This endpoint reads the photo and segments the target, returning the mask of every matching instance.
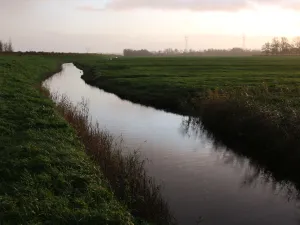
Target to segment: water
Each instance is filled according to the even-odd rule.
[[[43,83],[48,86],[52,93],[66,94],[74,104],[80,102],[83,97],[89,100],[90,113],[93,119],[98,121],[101,127],[105,128],[117,137],[122,136],[128,149],[138,149],[151,161],[147,166],[149,174],[164,183],[163,195],[167,199],[174,214],[180,224],[189,225],[195,224],[200,215],[204,218],[202,224],[212,225],[219,224],[243,224],[247,225],[260,224],[264,225],[279,224],[289,225],[300,224],[300,220],[297,201],[294,197],[297,193],[291,184],[278,184],[269,176],[261,172],[259,167],[253,167],[248,159],[236,156],[233,152],[223,146],[216,146],[213,140],[206,136],[204,131],[199,130],[197,136],[192,128],[185,125],[186,117],[153,109],[122,100],[116,96],[88,85],[80,78],[83,73],[72,64],[64,64],[62,73],[58,74]]]

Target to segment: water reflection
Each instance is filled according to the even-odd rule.
[[[284,197],[287,201],[297,201],[297,207],[299,203],[300,192],[292,182],[287,180],[276,180],[276,179],[273,173],[260,164],[255,160],[240,154],[232,149],[226,148],[221,142],[216,140],[213,136],[213,134],[208,133],[204,128],[199,118],[191,117],[183,117],[180,128],[180,133],[184,136],[196,138],[210,138],[213,142],[215,149],[219,154],[219,158],[224,164],[232,166],[238,170],[243,171],[243,176],[241,176],[240,187],[243,188],[256,188],[263,185],[263,187],[272,191],[274,195],[280,196]]]

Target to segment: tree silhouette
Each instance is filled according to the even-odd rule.
[[[275,37],[276,38],[273,38],[271,43],[269,42],[265,43],[262,47],[262,52],[266,55],[300,55],[300,37],[296,37],[291,43],[288,38],[284,37],[279,38]]]
[[[11,38],[7,44],[7,52],[13,52],[13,48]]]
[[[269,42],[268,42],[264,44],[262,48],[262,52],[267,55],[270,55],[272,51],[271,43]]]
[[[276,37],[274,38],[273,39],[271,43],[271,53],[274,55],[278,55],[280,52],[280,42],[278,38]]]
[[[249,56],[254,55],[261,54],[261,51],[257,50],[245,50],[241,48],[237,48],[227,49],[209,49],[202,51],[204,50],[195,50],[191,49],[188,51],[181,50],[169,48],[167,48],[163,50],[155,51],[151,52],[145,49],[138,50],[128,49],[124,49],[123,52],[124,56],[132,56],[136,57],[143,56]]]
[[[291,44],[289,42],[288,38],[284,37],[282,37],[280,43],[280,52],[283,54],[289,54],[291,50]]]
[[[300,54],[300,37],[296,37],[293,42],[294,42],[294,47],[296,54]]]
[[[12,41],[10,39],[7,43],[0,40],[0,52],[11,52],[15,51],[13,49]]]

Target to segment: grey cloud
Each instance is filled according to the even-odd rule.
[[[1,7],[0,8],[0,12],[13,13],[20,13],[25,9],[32,5],[36,0],[0,0]]]
[[[107,4],[107,8],[120,10],[119,9],[143,8],[166,9],[185,9],[199,11],[235,11],[244,8],[248,6],[248,0],[112,0]]]
[[[295,9],[299,9],[300,5],[299,0],[110,0],[107,5],[107,9],[122,10],[138,8],[166,9],[175,10],[184,9],[196,11],[237,11],[242,9],[251,8],[253,2],[254,3],[260,5],[268,5],[281,6],[286,8]]]
[[[123,10],[139,8],[147,8],[167,10],[181,10],[181,9],[197,11],[237,11],[242,9],[251,8],[252,4],[251,3],[281,6],[285,8],[296,10],[300,10],[300,0],[107,0],[106,9],[119,10]],[[14,14],[18,13],[21,14],[26,13],[26,9],[28,9],[38,2],[43,1],[54,1],[52,0],[0,0],[0,12],[4,12],[7,14]],[[79,10],[84,11],[94,12],[103,10],[103,8],[94,6],[90,4],[85,0],[78,0],[73,2],[78,6],[74,6]],[[59,3],[68,1],[66,0],[55,0]],[[97,0],[100,2],[101,0]]]
[[[84,5],[76,7],[78,10],[92,12],[103,11],[103,8],[100,8],[88,5]]]

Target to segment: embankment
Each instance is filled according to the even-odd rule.
[[[58,66],[62,60],[36,56],[7,56],[0,56],[0,175],[1,179],[0,186],[0,223],[7,224],[128,224],[138,224],[129,211],[125,201],[120,202],[111,189],[111,185],[104,176],[102,171],[95,161],[85,153],[85,149],[78,136],[78,130],[74,131],[74,124],[69,125],[51,99],[41,93],[40,85],[42,81],[58,70]]]

